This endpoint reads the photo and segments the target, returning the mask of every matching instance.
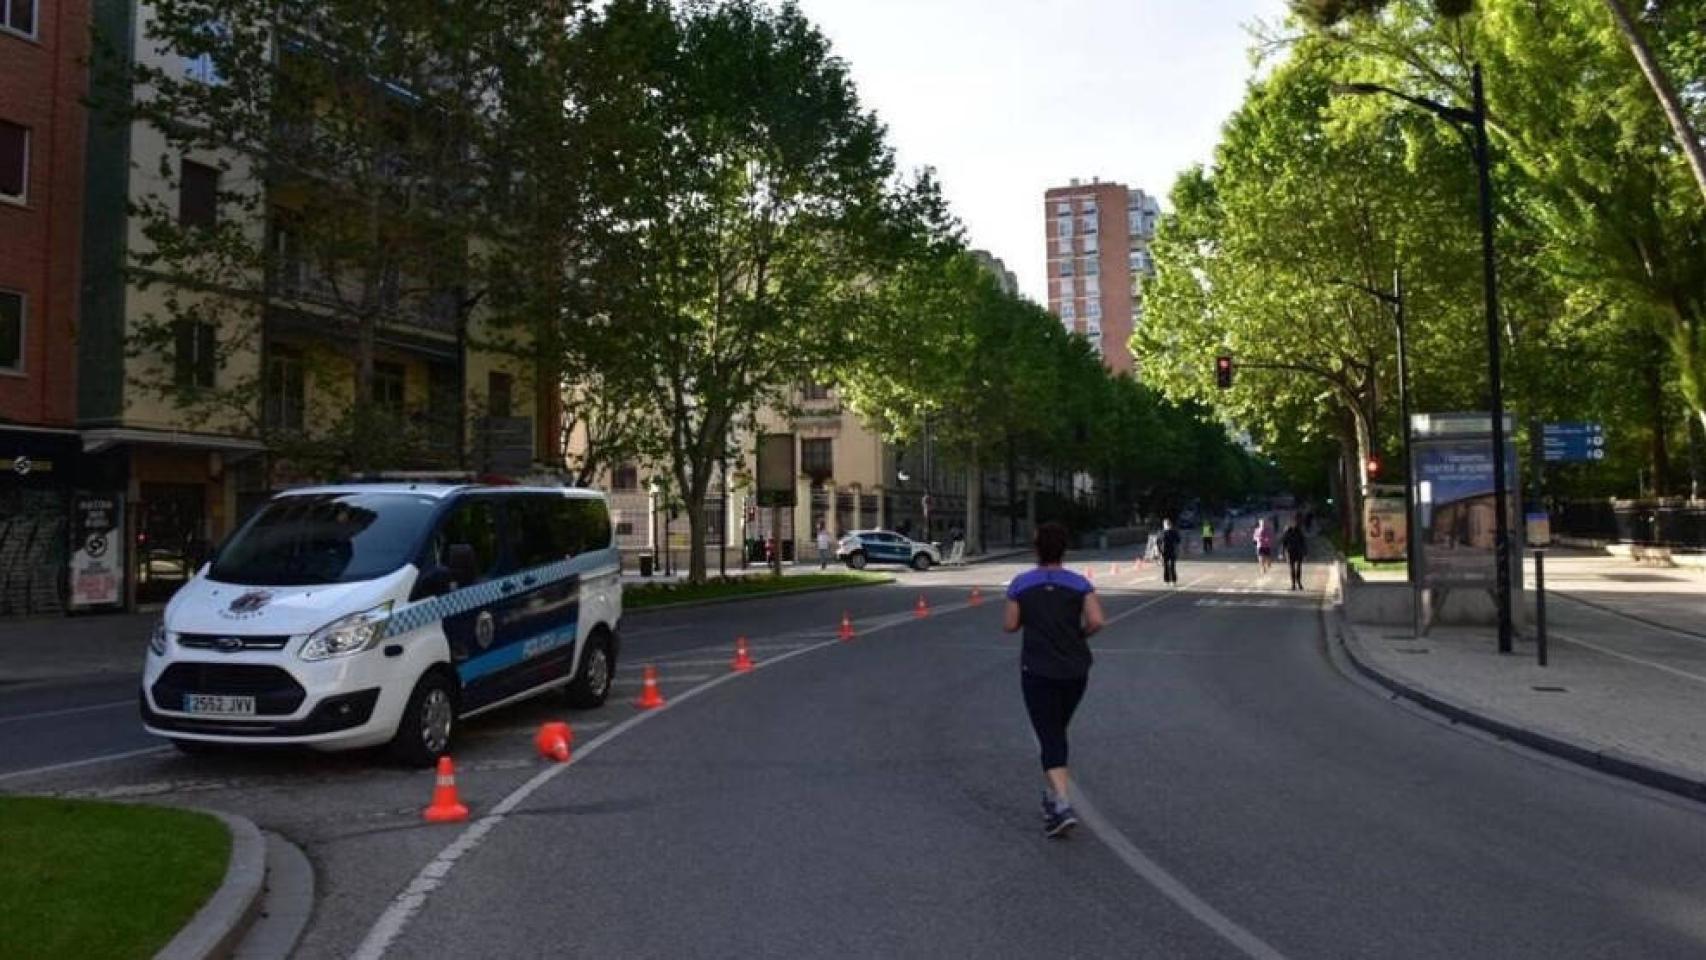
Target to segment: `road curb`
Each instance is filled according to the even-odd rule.
[[[266,830],[267,862],[265,889],[259,905],[259,915],[232,952],[230,960],[288,960],[312,917],[315,893],[315,880],[312,866],[302,849],[277,833]]]
[[[219,811],[196,809],[223,822],[231,834],[232,846],[226,874],[220,886],[183,929],[155,956],[155,960],[212,960],[229,956],[257,915],[266,871],[266,844],[258,827],[247,818]]]
[[[1440,714],[1453,722],[1468,725],[1530,748],[1609,774],[1700,802],[1706,802],[1706,780],[1693,773],[1676,769],[1648,760],[1635,758],[1611,748],[1601,748],[1557,736],[1456,703],[1446,696],[1399,678],[1375,665],[1363,649],[1357,630],[1345,618],[1340,604],[1334,608],[1340,645],[1351,663],[1360,673],[1391,692]]]

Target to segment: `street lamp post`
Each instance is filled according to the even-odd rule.
[[[1498,652],[1510,654],[1513,644],[1511,559],[1505,451],[1505,435],[1494,237],[1494,201],[1490,173],[1490,148],[1486,131],[1486,106],[1481,66],[1477,63],[1472,70],[1472,108],[1450,106],[1377,84],[1357,83],[1336,86],[1338,92],[1357,94],[1380,93],[1393,96],[1448,121],[1466,134],[1477,166],[1489,372],[1492,455],[1495,504],[1495,596],[1498,619]]]

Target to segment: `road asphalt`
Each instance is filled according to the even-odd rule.
[[[469,828],[421,825],[432,774],[388,768],[371,757],[279,753],[191,758],[159,753],[0,780],[0,789],[177,802],[241,812],[304,847],[315,867],[321,900],[297,956],[858,956],[1407,957],[1700,957],[1706,948],[1706,808],[1506,746],[1396,705],[1335,663],[1324,640],[1320,568],[1309,571],[1311,592],[1287,592],[1283,569],[1260,578],[1242,552],[1183,562],[1181,589],[1162,587],[1152,570],[1108,574],[1106,554],[1087,559],[1115,623],[1094,641],[1098,662],[1073,732],[1073,768],[1095,817],[1065,842],[1041,837],[1036,749],[1019,700],[1015,639],[1000,632],[998,592],[1018,563],[903,576],[898,585],[635,617],[628,625],[619,701],[582,714],[535,702],[473,722],[457,756],[463,798],[484,821]],[[530,733],[541,720],[563,716],[575,725],[580,758],[566,768],[547,768],[531,755]],[[22,739],[40,740],[46,757],[80,714],[36,727],[0,722],[0,747],[9,764]],[[657,663],[671,708],[642,717],[627,702],[641,663]],[[735,634],[751,637],[759,671],[724,680]],[[843,607],[856,618],[862,634],[847,645],[832,640]],[[923,620],[909,614],[920,592],[934,608]],[[134,713],[106,718],[118,738]],[[991,602],[966,606],[974,582]]]

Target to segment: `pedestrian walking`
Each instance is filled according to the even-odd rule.
[[[1163,577],[1165,583],[1177,584],[1177,561],[1182,539],[1180,532],[1174,526],[1172,520],[1166,519],[1163,523],[1160,545],[1163,567]]]
[[[1302,571],[1307,552],[1307,539],[1301,527],[1301,521],[1294,517],[1293,521],[1283,533],[1280,544],[1288,562],[1290,577],[1290,589],[1295,590],[1303,590]]]
[[[1205,517],[1201,527],[1202,551],[1205,555],[1212,552],[1214,539],[1214,529],[1211,521]]]
[[[1094,586],[1085,578],[1062,567],[1067,541],[1067,530],[1056,522],[1039,525],[1034,540],[1038,566],[1016,577],[1008,587],[1004,621],[1005,632],[1022,632],[1020,689],[1040,750],[1040,759],[1048,787],[1042,798],[1045,836],[1063,838],[1078,822],[1070,804],[1067,727],[1084,695],[1093,658],[1087,640],[1106,623]]]
[[[816,544],[820,565],[820,570],[826,569],[832,545],[832,540],[825,523],[820,520],[817,527],[816,538]]]
[[[1272,528],[1265,519],[1259,518],[1252,536],[1257,552],[1259,569],[1262,574],[1268,573],[1272,565],[1274,533]]]

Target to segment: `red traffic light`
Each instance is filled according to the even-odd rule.
[[[1232,386],[1233,366],[1232,357],[1223,355],[1216,358],[1216,372],[1217,388],[1222,389],[1228,389]]]
[[[1371,457],[1367,460],[1366,467],[1367,475],[1371,478],[1378,476],[1381,464],[1377,457]]]

